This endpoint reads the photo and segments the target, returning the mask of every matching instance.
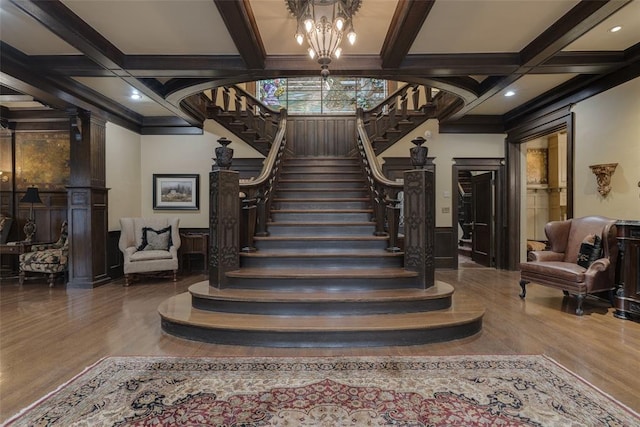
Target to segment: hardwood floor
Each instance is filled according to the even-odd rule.
[[[141,281],[125,289],[120,280],[92,290],[65,289],[59,284],[51,290],[45,281],[28,281],[21,289],[15,281],[2,281],[0,285],[0,422],[47,393],[102,357],[114,355],[220,356],[323,356],[364,355],[536,354],[545,354],[594,385],[635,410],[640,411],[640,323],[613,318],[613,310],[605,302],[589,297],[585,303],[585,316],[576,317],[574,299],[563,298],[562,292],[531,284],[525,301],[519,299],[518,273],[485,268],[438,270],[435,277],[454,286],[457,294],[476,300],[486,308],[483,330],[475,336],[452,342],[415,346],[370,348],[298,349],[224,346],[188,341],[164,334],[161,330],[157,307],[166,298],[186,291],[189,285],[206,279],[202,275],[184,276],[175,285],[169,280]]]

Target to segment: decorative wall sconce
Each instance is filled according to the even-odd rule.
[[[611,189],[611,176],[614,172],[617,166],[617,163],[610,163],[608,164],[598,164],[589,166],[593,172],[596,176],[598,188],[598,192],[605,198]]]

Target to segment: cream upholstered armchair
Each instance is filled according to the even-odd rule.
[[[19,285],[23,284],[27,272],[32,272],[48,274],[48,282],[50,287],[53,287],[56,274],[67,272],[69,247],[67,221],[64,221],[61,226],[60,236],[57,241],[52,243],[38,244],[31,245],[31,251],[20,255],[19,258]]]
[[[520,297],[524,299],[526,295],[526,284],[531,282],[556,288],[562,290],[566,296],[573,294],[577,299],[576,315],[583,315],[582,305],[586,295],[607,291],[612,302],[615,285],[615,270],[618,254],[616,220],[598,216],[589,216],[562,221],[553,221],[545,225],[545,232],[549,241],[549,250],[530,251],[530,261],[520,264],[521,277],[520,284],[522,290]]]
[[[131,277],[134,274],[168,271],[173,272],[173,281],[176,282],[179,265],[178,258],[178,250],[181,244],[179,229],[179,218],[124,218],[120,218],[121,232],[119,243],[119,248],[124,256],[125,286],[129,286]]]

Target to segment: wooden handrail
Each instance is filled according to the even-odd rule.
[[[279,121],[278,128],[269,152],[263,163],[261,172],[256,179],[240,180],[240,200],[242,213],[241,222],[241,250],[245,252],[251,252],[256,250],[254,246],[254,235],[265,236],[269,235],[266,225],[272,199],[272,195],[279,178],[280,168],[286,145],[286,136],[287,114],[286,110],[282,109],[279,114]]]
[[[366,177],[374,212],[376,227],[375,235],[389,235],[389,243],[387,250],[393,252],[400,251],[398,244],[398,238],[400,211],[398,193],[403,191],[404,184],[403,180],[393,181],[388,179],[383,173],[376,156],[364,124],[362,109],[358,109],[356,121],[357,137],[357,145],[361,160],[361,165]]]

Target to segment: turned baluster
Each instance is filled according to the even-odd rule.
[[[421,85],[413,85],[412,88],[413,111],[418,111],[419,109],[420,86]]]
[[[242,123],[242,99],[238,96],[237,91],[234,97],[235,115],[234,123]]]
[[[266,202],[266,198],[261,188],[258,192],[256,199],[257,199],[257,215],[256,224],[255,235],[262,237],[269,236],[266,225],[267,219]]]
[[[246,197],[242,199],[242,220],[244,225],[241,229],[241,252],[255,252],[256,250],[254,243],[254,235],[256,227],[256,220],[257,216],[256,214],[257,200],[253,197]]]
[[[384,190],[384,189],[377,188],[375,192],[376,195],[374,199],[375,201],[375,205],[374,207],[376,223],[376,229],[373,235],[380,236],[386,236],[385,227],[386,202],[385,200],[386,196]]]
[[[396,198],[388,198],[386,201],[386,210],[388,229],[389,242],[388,247],[385,249],[390,252],[397,252],[401,251],[398,245],[399,224],[400,216],[400,200],[398,200],[396,195]]]
[[[224,87],[223,90],[223,108],[225,112],[229,112],[230,110],[230,99],[231,95],[230,94],[230,90],[228,87]]]

